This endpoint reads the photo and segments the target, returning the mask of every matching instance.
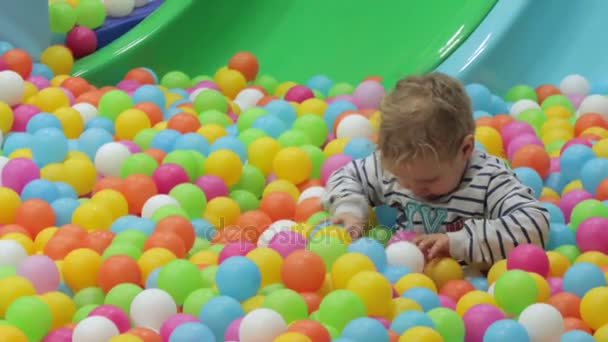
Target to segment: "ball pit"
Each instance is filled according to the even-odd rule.
[[[327,178],[338,167],[374,152],[379,104],[386,88],[374,77],[354,85],[335,82],[320,74],[301,84],[258,74],[261,67],[253,54],[240,51],[211,76],[195,79],[176,70],[161,76],[146,68],[132,69],[117,86],[98,87],[68,74],[74,57],[66,47],[51,46],[36,63],[21,51],[10,47],[0,58],[0,121],[2,148],[0,169],[0,335],[16,341],[326,341],[529,341],[608,339],[608,264],[607,205],[608,105],[603,95],[592,93],[593,85],[580,75],[566,75],[559,85],[515,85],[502,99],[478,83],[466,87],[476,109],[478,147],[504,158],[549,210],[552,224],[546,250],[528,244],[517,246],[485,276],[468,272],[450,258],[426,262],[408,232],[386,229],[395,219],[390,207],[375,207],[372,230],[354,242],[342,227],[329,224],[320,200]],[[51,24],[67,32],[71,22],[90,27],[100,21],[100,13],[76,14],[59,1],[50,6],[62,17]],[[93,2],[81,0],[74,7],[83,11]],[[112,13],[126,12],[134,0]],[[69,34],[75,40],[89,32]]]

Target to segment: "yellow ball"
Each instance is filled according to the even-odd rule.
[[[396,297],[398,298],[393,298],[391,303],[392,315],[391,319],[399,315],[401,312],[411,310],[423,311],[422,306],[412,299],[404,297]]]
[[[598,141],[592,146],[592,150],[593,150],[597,157],[604,158],[608,158],[608,138],[606,138]]]
[[[360,271],[351,277],[347,284],[346,289],[356,293],[363,301],[366,307],[368,315],[379,316],[390,318],[391,313],[392,289],[391,284],[385,276],[375,271]]]
[[[128,109],[120,113],[116,119],[115,124],[116,136],[121,139],[127,140],[131,140],[141,131],[148,128],[151,128],[151,124],[150,120],[148,116],[144,111],[137,109],[131,108],[133,109]]]
[[[556,130],[562,130],[568,132],[572,137],[574,134],[574,127],[567,119],[561,118],[550,118],[542,124],[540,130],[541,135],[545,135],[550,132]]]
[[[66,159],[72,159],[79,160],[90,161],[90,159],[88,155],[82,151],[72,150],[73,151],[69,151]]]
[[[214,76],[214,80],[224,94],[231,99],[234,99],[239,92],[246,87],[247,83],[246,79],[242,73],[236,70],[225,67],[219,69]]]
[[[451,280],[464,279],[464,272],[461,265],[452,258],[442,258],[440,259],[435,259],[431,261],[425,266],[424,273],[432,279],[438,288],[441,288],[446,283]]]
[[[588,128],[581,133],[581,135],[588,134],[594,134],[599,136],[602,138],[608,138],[608,130],[605,129],[601,127],[592,127]]]
[[[2,341],[11,342],[28,342],[29,340],[27,336],[21,330],[16,327],[12,325],[4,324],[0,324],[0,336],[2,337]]]
[[[584,262],[588,262],[600,267],[607,265],[608,265],[608,255],[598,251],[589,251],[581,254],[576,258],[574,263]]]
[[[309,236],[312,231],[313,231],[314,227],[313,225],[306,223],[297,223],[290,227],[290,230],[297,232],[307,240]]]
[[[137,261],[139,267],[141,271],[142,283],[144,283],[148,276],[152,271],[158,267],[162,266],[177,258],[172,252],[165,248],[155,247],[147,250],[142,253]]]
[[[376,111],[370,116],[369,121],[374,131],[378,131],[380,125],[381,113],[380,111]]]
[[[76,306],[70,297],[63,293],[58,291],[43,293],[40,297],[49,307],[52,313],[52,330],[63,326],[71,322],[71,320],[74,315],[76,311]]]
[[[13,125],[14,119],[14,115],[12,109],[6,102],[0,101],[0,130],[3,134],[7,134],[11,129]]]
[[[545,109],[544,112],[546,115],[548,119],[557,118],[566,119],[571,118],[572,114],[569,109],[563,106],[559,105],[554,105]]]
[[[261,275],[261,283],[260,287],[262,288],[268,285],[281,282],[281,268],[283,263],[283,259],[279,253],[273,249],[264,247],[251,250],[246,256],[253,261],[257,265]]]
[[[298,184],[308,179],[312,171],[312,161],[308,153],[304,149],[297,147],[287,147],[278,151],[273,160],[273,168],[275,173],[278,178],[287,180],[295,184]]]
[[[34,96],[39,92],[38,88],[33,84],[31,82],[25,81],[24,84],[24,88],[23,101],[27,101]]]
[[[571,139],[575,136],[573,134],[565,130],[561,129],[557,129],[550,131],[545,134],[542,135],[541,139],[545,145],[551,144],[552,142],[560,140],[562,141],[566,141]]]
[[[228,135],[228,133],[226,129],[222,126],[217,124],[205,124],[196,131],[207,139],[209,143],[212,143],[217,139],[224,136]]]
[[[242,212],[237,202],[231,198],[223,196],[219,196],[210,200],[205,208],[204,217],[219,230],[234,224]]]
[[[495,299],[492,295],[487,292],[479,290],[473,290],[463,295],[457,302],[456,311],[459,315],[463,316],[470,307],[480,304],[487,304],[496,305]]]
[[[411,288],[418,287],[424,287],[429,289],[436,293],[437,293],[437,286],[430,277],[424,274],[420,273],[410,273],[401,277],[394,285],[395,289],[399,294],[403,294],[403,293]]]
[[[254,310],[262,307],[264,300],[264,296],[262,295],[257,295],[252,297],[251,297],[244,301],[242,303],[243,310],[247,313]]]
[[[492,284],[496,282],[496,281],[507,269],[507,263],[506,259],[502,259],[494,264],[492,266],[488,272],[487,278],[488,284]]]
[[[504,152],[502,138],[499,132],[494,128],[487,126],[480,126],[475,129],[475,139],[484,146],[487,152],[495,156],[504,157]]]
[[[32,159],[32,152],[30,148],[17,148],[19,149],[15,149],[9,156],[8,155],[9,159],[22,158]]]
[[[266,175],[270,174],[272,170],[274,158],[281,149],[280,143],[276,140],[270,137],[265,136],[257,139],[250,143],[247,150],[248,156],[248,163],[256,167]]]
[[[223,179],[228,186],[234,185],[241,177],[243,165],[239,156],[233,151],[226,149],[220,149],[214,151],[209,154],[205,162],[205,173],[217,176]]]
[[[567,270],[571,265],[570,261],[563,254],[553,251],[547,251],[546,254],[548,258],[550,267],[549,277],[562,277]]]
[[[562,196],[563,196],[568,192],[572,190],[581,190],[583,189],[583,185],[581,181],[579,180],[573,180],[564,187],[562,191]]]
[[[550,188],[546,187],[544,187],[541,193],[541,196],[539,197],[549,197],[557,199],[560,199],[560,197],[558,193],[554,190]]]
[[[594,330],[608,324],[608,312],[606,309],[608,306],[608,287],[597,287],[588,291],[583,297],[580,303],[580,312],[582,320],[590,326]]]
[[[129,214],[128,207],[128,203],[122,193],[116,190],[110,189],[104,189],[92,195],[91,202],[102,206],[108,209],[112,216],[112,219],[115,220],[122,216],[125,216]]]
[[[301,333],[295,332],[287,332],[280,335],[272,341],[275,342],[313,342],[308,336]]]
[[[274,95],[282,99],[289,89],[298,84],[289,80],[278,85],[275,89]]]
[[[11,275],[0,278],[0,317],[4,317],[6,310],[13,301],[21,297],[35,295],[36,291],[34,287],[31,282],[27,279],[21,276],[15,275]],[[2,326],[0,323],[0,327]]]
[[[342,255],[336,259],[331,269],[331,276],[333,285],[337,289],[343,289],[347,288],[349,282],[353,276],[363,271],[375,271],[376,269],[372,261],[364,254],[354,252],[350,252]]]
[[[24,249],[27,253],[28,255],[32,255],[36,252],[35,248],[34,243],[31,238],[21,233],[13,232],[9,233],[7,233],[3,235],[0,239],[5,240],[13,240],[19,243]]]
[[[42,111],[49,112],[54,112],[58,109],[64,107],[69,107],[70,105],[69,97],[67,95],[61,88],[57,87],[49,87],[41,90],[35,97],[35,103]]]
[[[399,342],[444,342],[443,337],[436,331],[429,327],[423,326],[415,326],[405,331],[399,338]]]
[[[201,250],[192,255],[189,259],[192,263],[199,265],[201,264],[210,265],[218,265],[219,255],[220,254],[215,251],[211,250]]]
[[[97,172],[94,165],[90,160],[76,159],[69,159],[64,162],[65,169],[64,172],[64,181],[71,185],[80,197],[91,192],[96,182],[97,176]]]
[[[293,184],[293,183],[283,179],[277,179],[268,184],[264,189],[263,193],[263,197],[270,193],[275,192],[284,192],[288,193],[297,201],[300,195],[300,192],[296,185]]]
[[[66,74],[61,74],[54,76],[50,81],[52,86],[54,87],[58,87],[66,80],[71,77],[70,75]]]
[[[169,123],[165,121],[161,121],[154,125],[153,128],[157,130],[157,131],[166,129],[168,124]]]
[[[346,145],[349,141],[351,139],[347,138],[338,138],[331,141],[325,145],[323,152],[325,153],[326,157],[329,157],[333,155],[342,153]]]
[[[309,98],[301,103],[297,109],[297,115],[312,114],[323,116],[324,112],[327,107],[327,103],[321,99],[315,98]]]
[[[20,195],[10,188],[6,187],[0,187],[0,208],[3,208],[0,211],[0,224],[7,224],[15,222],[16,212],[21,203]]]
[[[547,280],[538,274],[533,272],[530,272],[536,283],[538,291],[538,293],[536,302],[546,302],[549,298],[551,294],[551,291],[548,283]]]
[[[594,337],[596,342],[608,342],[608,324],[605,324],[594,332],[593,337]]]
[[[122,334],[111,337],[108,341],[109,342],[144,342],[144,340],[140,337],[139,336],[127,333]]]
[[[81,134],[83,132],[85,123],[82,117],[78,111],[70,107],[63,107],[58,109],[54,113],[57,118],[58,118],[62,125],[63,130],[67,138],[72,139],[78,138]]]
[[[340,226],[335,226],[327,226],[322,228],[314,234],[313,238],[320,239],[324,237],[333,236],[338,238],[342,242],[346,245],[349,245],[352,241],[352,237],[347,230]]]
[[[175,93],[171,92],[167,92],[166,94],[165,92],[165,98],[166,108],[168,108],[175,102],[179,100],[183,99],[182,95]]]
[[[51,163],[41,168],[40,172],[41,174],[41,178],[52,181],[63,181],[65,178],[65,167],[63,163]]]
[[[80,248],[72,251],[65,256],[61,270],[65,282],[70,288],[75,293],[84,288],[91,287],[95,287],[97,284],[97,274],[102,262],[102,257],[94,250],[86,248]]]
[[[39,232],[36,236],[34,242],[34,247],[37,253],[38,252],[42,252],[47,243],[53,236],[57,231],[59,229],[56,227],[48,227]]]
[[[92,201],[87,201],[87,202],[80,204],[74,211],[72,215],[72,223],[79,225],[89,231],[104,229],[103,230],[109,229],[113,221],[112,211],[106,207]]]
[[[74,64],[74,58],[72,52],[66,47],[62,45],[53,45],[44,50],[40,58],[40,62],[47,65],[51,69],[55,75],[65,74],[65,75],[69,74]]]

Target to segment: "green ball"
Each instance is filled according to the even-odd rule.
[[[242,169],[242,174],[238,182],[231,187],[231,191],[238,190],[244,190],[249,192],[253,194],[258,198],[262,196],[266,183],[266,179],[263,173],[256,167],[250,164],[245,164]]]
[[[532,100],[538,103],[538,97],[536,93],[535,89],[528,85],[522,84],[521,85],[517,85],[509,89],[505,97],[505,100],[511,102],[515,102],[522,99],[527,99]]]
[[[529,108],[517,114],[516,119],[519,120],[524,121],[530,124],[534,128],[537,133],[540,132],[541,127],[547,119],[547,117],[543,110],[536,108]]]
[[[158,132],[158,130],[154,128],[147,128],[142,130],[136,134],[133,141],[143,150],[150,148],[151,144],[152,141],[154,137]]]
[[[586,219],[592,217],[596,216],[608,218],[608,207],[602,202],[598,200],[594,199],[588,199],[578,203],[572,210],[571,214],[570,223],[570,227],[576,232],[580,223]]]
[[[93,304],[89,304],[78,308],[74,315],[72,319],[72,322],[77,323],[88,317],[89,313],[95,309],[98,305]]]
[[[33,296],[24,296],[14,300],[8,307],[5,313],[4,317],[8,323],[20,329],[27,336],[30,341],[39,341],[50,331],[52,324],[52,313],[50,307],[40,298]]]
[[[341,331],[347,323],[353,320],[353,319],[366,316],[367,312],[366,307],[362,299],[355,293],[349,290],[339,289],[331,292],[324,297],[319,306],[319,318],[322,322],[335,328]]]
[[[235,190],[230,193],[229,197],[237,202],[242,212],[253,210],[258,208],[260,203],[259,199],[252,193],[248,191],[244,190]]]
[[[321,169],[324,162],[327,157],[325,153],[319,147],[312,145],[306,144],[299,147],[306,151],[310,158],[312,163],[312,168],[310,178],[315,179],[320,179]]]
[[[259,117],[268,114],[267,110],[261,107],[252,107],[240,113],[237,120],[237,127],[239,132],[242,132],[251,127],[252,123]]]
[[[286,288],[284,284],[280,283],[272,283],[274,284],[270,284],[262,288],[259,292],[259,294],[263,296],[267,296],[272,293],[278,290],[284,289]]]
[[[218,296],[218,292],[211,288],[201,288],[191,292],[186,298],[184,302],[183,308],[183,312],[191,314],[198,317],[201,309],[209,300],[217,296]]]
[[[175,150],[168,153],[164,158],[161,164],[176,164],[181,166],[185,170],[189,177],[191,182],[194,182],[198,176],[200,172],[200,167],[197,161],[193,156],[191,151],[187,150]]]
[[[196,162],[198,167],[199,172],[197,176],[197,178],[201,176],[205,173],[205,166],[206,158],[204,155],[197,151],[193,150],[189,150],[193,159],[195,159]]]
[[[186,212],[191,219],[201,217],[206,207],[207,203],[206,195],[204,193],[202,189],[195,185],[190,183],[183,183],[174,187],[169,193],[170,196],[177,200],[180,205]]]
[[[549,153],[560,150],[564,146],[567,141],[563,140],[559,139],[561,140],[555,140],[546,145],[545,148]]]
[[[463,320],[455,311],[445,308],[439,307],[429,310],[427,313],[428,317],[432,320],[435,326],[435,330],[442,336],[445,342],[452,342],[463,341],[465,337],[465,325]]]
[[[144,174],[148,176],[152,176],[158,165],[157,161],[151,156],[147,154],[143,153],[134,153],[125,159],[121,167],[120,176],[121,178],[125,178],[130,175],[135,174]]]
[[[200,276],[203,282],[203,286],[201,287],[208,288],[213,288],[215,285],[215,277],[218,267],[217,265],[209,265],[201,270],[200,272]]]
[[[200,269],[193,263],[187,260],[175,259],[162,266],[158,275],[158,288],[163,290],[170,294],[178,305],[183,305],[188,295],[192,292],[203,287],[203,280],[200,273]]]
[[[132,301],[143,290],[139,286],[129,283],[123,283],[115,286],[107,293],[104,303],[114,305],[121,308],[127,313],[129,313]]]
[[[561,245],[554,250],[567,258],[570,262],[570,263],[574,263],[577,257],[580,256],[581,252],[579,248],[575,245]]]
[[[569,98],[567,96],[560,94],[555,94],[549,96],[542,101],[541,108],[544,110],[552,106],[556,105],[560,105],[568,109],[571,113],[575,113],[577,111],[576,110]]]
[[[331,216],[330,215],[329,213],[325,211],[320,211],[322,212],[318,212],[312,215],[307,219],[307,223],[312,225],[316,225],[322,221],[327,219]]]
[[[338,237],[334,236],[323,236],[323,238],[313,238],[308,240],[308,244],[307,249],[319,255],[323,260],[327,270],[331,269],[335,260],[347,252],[347,246]]]
[[[272,292],[265,297],[262,307],[272,309],[281,315],[287,324],[291,323],[291,322],[307,318],[308,314],[308,310],[306,302],[302,296],[294,290],[288,289],[279,289]]]
[[[211,250],[219,254],[223,250],[224,246],[224,244],[214,244],[209,247],[209,250]]]
[[[309,319],[317,321],[322,323],[320,317],[319,311],[317,310],[315,311],[314,311],[309,315]]]
[[[111,90],[102,96],[99,102],[99,110],[100,116],[105,117],[113,121],[115,121],[119,114],[128,109],[132,108],[134,105],[133,101],[129,95],[125,92],[121,90]]]
[[[144,244],[147,237],[145,233],[139,230],[133,229],[127,229],[120,232],[112,239],[112,244],[123,243],[132,245],[139,249],[143,249]]]
[[[248,147],[250,143],[259,138],[267,136],[266,132],[258,128],[248,128],[241,132],[238,136],[239,140],[242,140],[240,141]]]
[[[320,99],[325,99],[325,96],[320,90],[314,89],[312,90],[315,98]]]
[[[97,287],[88,287],[90,288],[85,288],[77,292],[73,298],[73,300],[77,308],[80,308],[89,305],[99,305],[103,304],[105,299],[105,295],[102,289]]]
[[[334,97],[340,95],[346,95],[350,94],[354,91],[354,87],[350,84],[346,83],[335,83],[330,89],[328,95],[330,97]]]
[[[153,221],[158,222],[162,219],[168,216],[171,216],[176,215],[181,216],[187,219],[189,219],[187,212],[182,208],[178,206],[170,204],[161,207],[154,211],[151,218]]]
[[[275,78],[269,75],[262,75],[258,76],[254,83],[262,87],[270,94],[274,94],[275,91],[279,83]]]
[[[82,26],[92,29],[96,29],[102,26],[106,18],[106,12],[105,7],[102,1],[96,0],[80,0],[76,8],[77,15],[76,24]]]
[[[281,134],[278,138],[278,142],[280,143],[282,147],[296,147],[304,145],[310,145],[312,141],[308,134],[301,130],[289,129]]]
[[[207,239],[199,237],[196,237],[193,245],[187,255],[188,258],[200,251],[205,250],[209,248],[211,244]]]
[[[6,277],[8,276],[15,275],[16,273],[16,267],[11,265],[2,265],[4,266],[0,266],[0,278]]]
[[[49,23],[51,32],[56,33],[67,33],[75,26],[77,18],[77,13],[76,9],[66,2],[62,1],[58,1],[49,5]]]
[[[224,95],[220,92],[216,90],[212,89],[206,89],[198,94],[195,98],[194,102],[194,106],[197,113],[202,113],[208,110],[216,110],[221,112],[226,113],[228,109],[228,103]]]
[[[215,109],[209,109],[199,114],[198,118],[201,125],[216,124],[221,126],[226,127],[232,124],[231,118],[223,112]]]
[[[142,250],[136,246],[126,242],[112,242],[112,244],[105,249],[102,255],[103,260],[104,260],[112,256],[119,255],[125,255],[129,256],[135,260],[139,259],[142,253]]]
[[[191,81],[189,76],[183,72],[179,71],[170,71],[164,75],[161,79],[160,84],[165,87],[169,89],[180,88],[187,88],[191,86]]]
[[[494,296],[500,308],[509,313],[516,315],[520,314],[525,308],[534,303],[535,303],[538,296],[538,288],[535,280],[532,275],[525,271],[515,269],[504,272],[496,281],[494,291]]]
[[[315,114],[305,114],[298,117],[293,124],[292,129],[303,131],[309,137],[312,144],[316,146],[321,146],[325,141],[327,137],[329,131],[324,119],[320,116]]]
[[[213,78],[207,75],[198,75],[192,79],[192,85],[195,85],[202,81],[213,81]]]
[[[368,231],[366,234],[367,236],[376,240],[382,243],[382,244],[386,245],[390,239],[392,235],[392,231],[386,227],[382,226],[376,226]]]

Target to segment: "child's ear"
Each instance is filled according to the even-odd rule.
[[[469,158],[473,152],[474,148],[475,140],[473,135],[470,134],[464,137],[461,147],[461,150],[462,154],[465,159]]]

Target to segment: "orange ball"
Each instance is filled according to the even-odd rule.
[[[278,99],[278,97],[271,95],[267,95],[258,100],[256,104],[258,106],[263,106],[274,100]]]
[[[178,113],[173,116],[168,120],[167,124],[167,128],[172,129],[178,131],[182,133],[187,133],[196,132],[201,126],[199,119],[194,115],[187,113]]]
[[[76,224],[67,224],[60,227],[59,228],[53,236],[53,237],[64,236],[71,236],[76,238],[82,241],[83,240],[89,235],[88,231],[82,227]]]
[[[273,221],[284,219],[292,219],[294,216],[296,208],[296,201],[289,193],[276,191],[278,192],[272,192],[263,197],[260,203],[260,209],[266,213]]]
[[[94,250],[101,255],[105,250],[111,243],[115,235],[114,233],[108,230],[97,230],[89,233],[84,240],[84,244],[86,248],[89,248]]]
[[[96,107],[98,106],[100,100],[104,93],[98,90],[91,90],[82,94],[76,98],[75,103],[88,103]]]
[[[259,64],[257,58],[252,53],[245,51],[235,53],[229,60],[228,65],[229,68],[239,71],[245,77],[247,81],[251,81],[255,79],[259,70]]]
[[[512,168],[523,167],[529,167],[533,169],[544,179],[548,175],[550,168],[550,158],[546,150],[541,146],[534,144],[529,144],[518,149],[513,156],[511,162]]]
[[[297,332],[305,335],[310,338],[314,342],[331,342],[331,336],[326,328],[319,322],[314,320],[308,319],[294,321],[294,322],[289,325],[287,331],[290,332]]]
[[[150,121],[152,126],[153,126],[162,121],[163,121],[163,112],[161,108],[156,104],[152,102],[144,101],[145,102],[140,102],[135,105],[134,108],[143,111],[148,117]]]
[[[32,58],[27,51],[17,48],[12,49],[8,50],[1,56],[7,65],[9,69],[14,71],[18,73],[21,77],[25,79],[31,74],[33,67],[33,62]]]
[[[574,128],[574,132],[575,136],[580,136],[586,129],[593,127],[600,127],[608,129],[608,121],[601,114],[589,112],[590,113],[585,113],[578,117],[575,123]]]
[[[552,95],[561,94],[561,92],[559,88],[551,84],[544,84],[537,86],[535,90],[538,98],[538,103],[542,103],[546,98]]]
[[[97,180],[97,181],[94,186],[92,192],[94,194],[102,190],[106,189],[110,189],[114,190],[121,191],[122,187],[124,183],[122,179],[120,177],[112,176],[107,176]]]
[[[78,97],[83,94],[90,90],[91,86],[87,80],[81,77],[75,76],[68,78],[61,83],[61,87],[62,87],[68,90],[76,97]]]
[[[391,330],[388,330],[389,336],[389,342],[399,342],[400,336],[399,334]]]
[[[465,280],[457,279],[453,279],[446,282],[439,290],[439,294],[444,295],[453,299],[456,303],[464,295],[469,292],[475,290],[475,288],[472,284]]]
[[[157,187],[152,177],[144,174],[131,174],[124,179],[124,183],[120,190],[127,201],[129,209],[129,213],[134,214],[141,214],[143,206],[148,199],[158,193]]]
[[[326,274],[326,268],[323,259],[317,254],[308,250],[303,249],[294,251],[285,258],[281,267],[281,277],[285,285],[289,288],[298,292],[317,292],[323,285]]]
[[[231,242],[248,241],[253,243],[257,243],[257,239],[253,239],[254,235],[256,235],[256,232],[252,233],[246,230],[234,225],[231,225],[217,231],[212,240],[213,244],[226,244]]]
[[[164,232],[173,233],[180,237],[183,241],[186,249],[188,252],[192,247],[196,237],[196,235],[194,227],[190,221],[182,216],[178,215],[170,215],[165,217],[158,221],[154,231],[160,233]]]
[[[259,237],[267,228],[272,222],[271,218],[264,212],[259,210],[251,210],[241,214],[237,219],[235,225],[241,229],[247,232],[244,236],[246,240],[251,242],[256,243]]]
[[[486,116],[482,116],[475,120],[475,123],[477,127],[482,126],[488,126],[496,129],[500,129],[499,128],[495,126],[494,122],[493,117]]]
[[[110,291],[115,286],[124,283],[131,283],[137,285],[141,285],[141,271],[136,261],[128,255],[113,255],[103,261],[98,271],[97,280],[99,287],[106,293]]]
[[[294,217],[295,222],[301,222],[306,221],[309,217],[318,212],[323,210],[323,206],[322,206],[320,198],[316,197],[312,197],[304,200],[296,205]]]
[[[35,237],[39,232],[45,228],[53,226],[55,223],[55,214],[50,204],[47,202],[41,199],[32,198],[22,202],[17,209],[16,214],[15,223],[20,225],[29,231],[31,235]]]
[[[318,310],[318,308],[323,298],[318,292],[302,292],[300,294],[305,301],[308,309],[308,313],[310,314]]]
[[[138,83],[142,85],[147,84],[155,84],[156,82],[154,75],[149,71],[144,68],[134,68],[127,72],[123,79],[126,80],[134,80],[138,82]]]
[[[8,224],[1,227],[0,228],[0,237],[1,237],[6,234],[11,233],[17,233],[26,235],[27,237],[31,239],[32,238],[32,234],[26,229],[20,225],[16,224]]]
[[[600,200],[601,201],[608,200],[608,178],[607,178],[600,182],[595,190],[596,190],[596,199]]]
[[[551,305],[557,309],[561,313],[563,317],[581,318],[579,308],[580,308],[581,298],[574,294],[567,292],[561,292],[552,296],[547,300],[547,304]]]
[[[142,327],[137,327],[129,330],[127,333],[140,337],[143,341],[144,342],[163,342],[163,341],[160,335],[156,332],[155,331],[148,328]]]
[[[323,186],[323,185],[320,179],[315,179],[311,178],[301,183],[297,184],[297,187],[300,192],[300,193],[307,189],[308,188],[316,186]]]
[[[588,325],[588,324],[581,320],[582,319],[571,317],[567,317],[565,318],[564,319],[564,331],[577,330],[581,330],[591,334],[593,333],[591,329]]]
[[[164,159],[167,153],[163,150],[156,148],[149,148],[145,150],[142,152],[154,158],[157,162],[160,165]]]
[[[69,235],[57,236],[55,235],[49,239],[44,248],[43,253],[54,260],[63,260],[67,254],[76,249],[84,247],[84,244],[82,240],[74,236]]]
[[[493,126],[497,128],[499,131],[503,128],[502,127],[511,122],[515,120],[516,119],[512,116],[508,114],[498,114],[493,117]]]
[[[382,82],[383,78],[380,76],[375,75],[371,75],[364,78],[363,81],[369,81]]]
[[[178,258],[184,258],[187,252],[183,239],[175,233],[167,232],[153,232],[145,241],[143,250],[145,251],[152,248],[158,247],[165,248],[174,254]]]

